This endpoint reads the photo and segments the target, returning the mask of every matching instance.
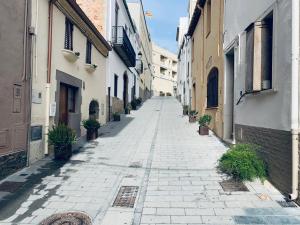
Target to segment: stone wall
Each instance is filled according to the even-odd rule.
[[[13,173],[25,167],[27,163],[27,154],[25,151],[22,151],[18,152],[2,156],[0,156],[0,180]]]
[[[292,144],[291,133],[288,131],[278,130],[263,128],[241,125],[235,124],[235,136],[237,143],[250,143],[255,144],[260,146],[259,154],[266,162],[268,166],[269,174],[270,181],[282,192],[287,194],[291,192],[292,170],[292,166],[291,162],[292,158]]]

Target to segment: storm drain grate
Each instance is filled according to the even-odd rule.
[[[225,192],[236,192],[241,191],[246,192],[250,191],[248,189],[242,182],[231,179],[232,180],[227,180],[220,182],[220,184]]]
[[[12,193],[16,191],[24,185],[24,182],[17,182],[7,181],[0,184],[0,192],[8,192]]]
[[[295,208],[298,206],[292,201],[287,200],[285,201],[277,201],[277,202],[281,207],[286,208]]]
[[[113,207],[120,207],[133,208],[134,206],[138,191],[139,187],[137,186],[122,186],[119,191],[117,196],[113,204]]]

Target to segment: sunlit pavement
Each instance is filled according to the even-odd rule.
[[[101,137],[95,141],[87,144],[67,164],[59,163],[46,159],[9,177],[5,181],[20,182],[20,187],[11,190],[12,193],[0,192],[0,224],[38,224],[46,218],[56,213],[75,211],[83,212],[90,216],[94,224],[104,225],[109,224],[115,225],[146,224],[300,224],[300,208],[284,208],[277,202],[284,200],[282,195],[266,181],[263,186],[259,181],[246,184],[249,192],[225,192],[219,183],[227,178],[217,172],[216,166],[218,158],[228,149],[214,135],[200,136],[197,132],[197,124],[190,124],[187,117],[182,117],[182,108],[176,99],[166,97],[149,99],[138,111],[133,111],[131,115],[122,118],[121,122],[111,123],[101,129]],[[133,208],[117,207],[113,206],[119,190],[122,186],[138,187],[137,197]]]

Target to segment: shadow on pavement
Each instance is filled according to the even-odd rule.
[[[113,121],[109,123],[105,126],[100,128],[100,138],[108,138],[117,136],[123,129],[125,129],[128,124],[134,120],[134,117],[130,117],[130,115],[122,115],[121,117],[121,121],[115,122]]]

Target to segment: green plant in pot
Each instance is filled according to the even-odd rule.
[[[50,129],[48,135],[49,145],[50,145],[54,147],[54,149],[55,159],[60,160],[68,160],[72,155],[72,146],[76,141],[76,134],[74,130],[63,124],[59,124],[58,126],[53,126],[51,130]]]
[[[183,115],[188,115],[189,107],[188,105],[184,105],[183,108]]]
[[[131,109],[131,105],[132,104],[128,103],[125,108],[125,110],[124,108],[125,114],[130,114]]]
[[[192,123],[196,122],[197,118],[198,112],[194,110],[190,110],[189,113],[189,122]]]
[[[202,135],[208,135],[209,133],[209,129],[208,127],[212,119],[213,118],[209,115],[205,115],[201,117],[200,117],[198,121],[199,125],[199,134]]]
[[[84,120],[83,123],[84,128],[87,130],[87,141],[93,140],[97,138],[98,136],[98,129],[100,128],[100,124],[97,120],[93,119],[87,119],[89,120]]]
[[[136,110],[137,108],[137,104],[138,106],[137,101],[136,99],[133,99],[131,103],[131,106],[132,110]]]
[[[121,119],[121,117],[119,113],[113,113],[113,120],[116,121],[120,121]]]

